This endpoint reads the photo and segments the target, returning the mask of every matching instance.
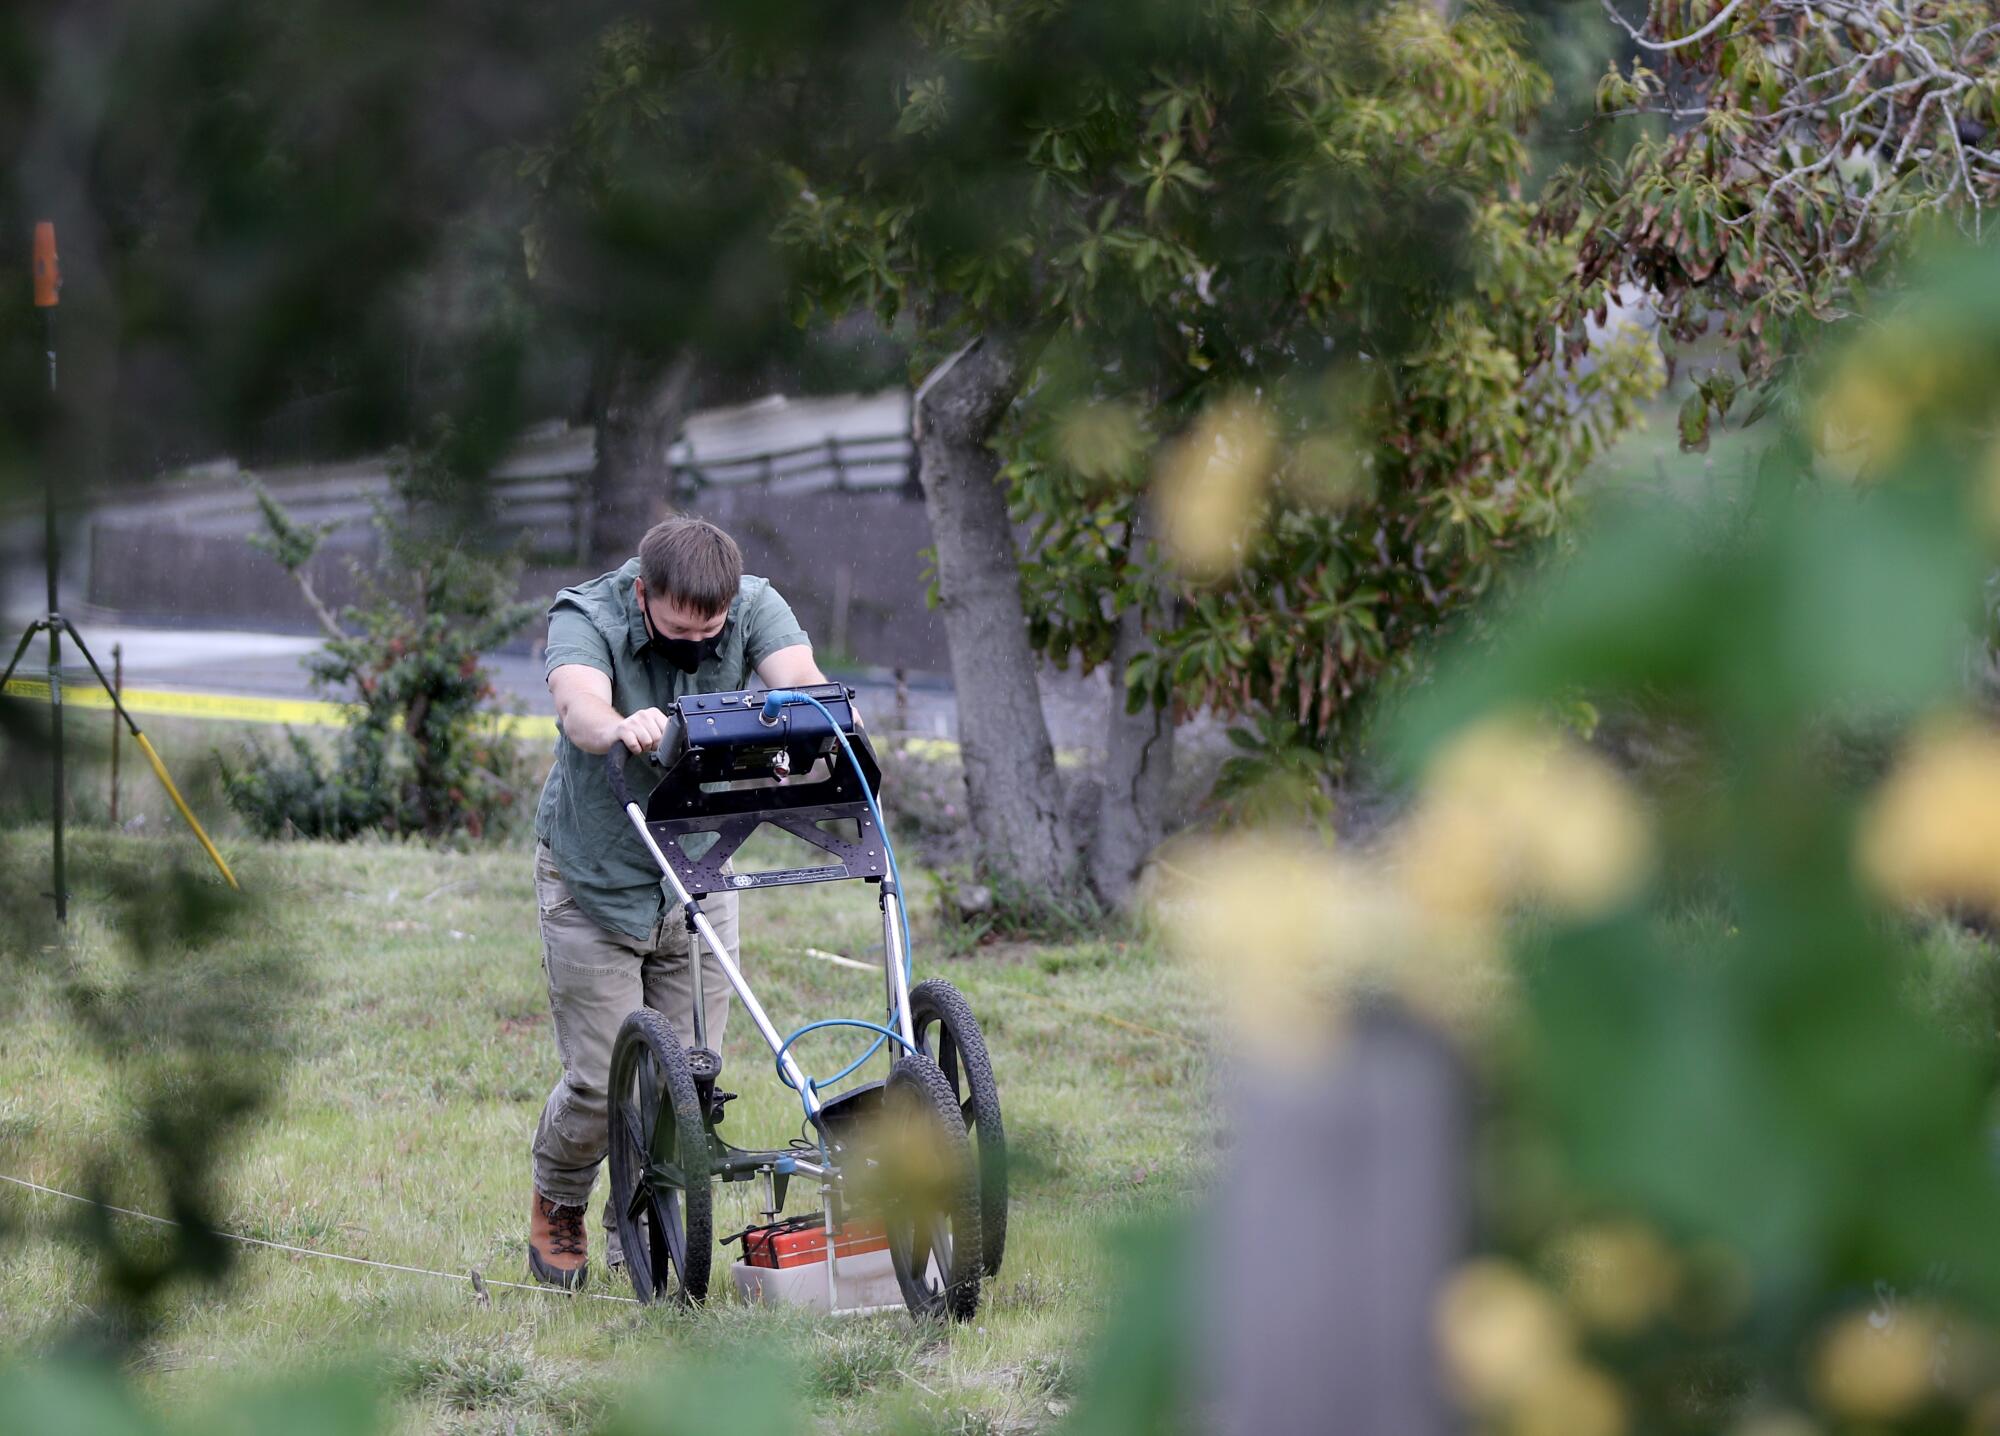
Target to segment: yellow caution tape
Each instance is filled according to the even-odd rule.
[[[122,696],[126,710],[137,716],[191,718],[259,724],[340,728],[348,726],[353,706],[321,700],[267,698],[215,693],[127,688]],[[558,730],[552,715],[500,714],[494,718],[502,732],[518,740],[553,742]],[[960,758],[960,745],[956,740],[925,737],[890,739],[896,750],[924,761],[947,762]],[[110,710],[111,701],[101,688],[86,682],[65,684],[64,702],[83,708]],[[8,681],[4,695],[46,701],[48,694],[47,682],[41,679],[16,678]],[[1073,749],[1056,750],[1057,767],[1067,769],[1083,766],[1088,755]]]
[[[958,761],[961,757],[961,746],[956,740],[926,737],[908,737],[891,740],[896,751],[923,761],[936,762]],[[1059,748],[1055,752],[1055,760],[1059,769],[1071,769],[1085,766],[1089,756],[1080,750]]]
[[[204,718],[233,721],[294,724],[308,726],[345,726],[347,719],[342,705],[317,701],[270,699],[221,694],[161,690],[125,689],[121,696],[127,711],[137,715]],[[109,695],[95,684],[66,683],[65,700],[73,706],[109,710],[113,707]],[[49,696],[46,680],[16,678],[6,684],[5,695],[43,701]]]
[[[126,710],[136,716],[171,717],[298,726],[345,727],[349,723],[352,706],[320,700],[264,698],[238,695],[127,688],[121,695]],[[555,720],[549,716],[504,714],[497,719],[502,730],[517,739],[553,740],[556,734]],[[111,710],[111,698],[100,688],[91,684],[65,684],[65,702],[78,707]],[[46,680],[17,678],[6,683],[5,695],[43,701],[49,696]]]

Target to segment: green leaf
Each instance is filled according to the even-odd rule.
[[[1678,415],[1678,427],[1680,446],[1683,452],[1706,452],[1709,443],[1710,413],[1706,397],[1699,390],[1689,396],[1681,405]]]

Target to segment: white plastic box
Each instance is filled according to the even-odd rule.
[[[797,1306],[822,1312],[829,1312],[827,1269],[824,1260],[779,1268],[752,1266],[738,1260],[730,1266],[739,1298],[746,1302]],[[876,1311],[906,1309],[887,1249],[839,1257],[835,1272],[840,1314],[858,1314]],[[931,1279],[936,1280],[936,1259],[931,1260]]]

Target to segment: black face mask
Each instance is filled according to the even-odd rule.
[[[649,612],[642,601],[642,615],[649,637],[649,647],[659,653],[683,673],[692,674],[704,663],[712,659],[720,652],[721,634],[700,640],[663,637],[652,625]]]
[[[702,640],[664,638],[656,635],[651,639],[651,646],[684,673],[692,674],[703,664],[716,656],[720,648],[720,635]]]

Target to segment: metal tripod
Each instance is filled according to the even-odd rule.
[[[231,888],[240,888],[223,858],[182,797],[159,756],[131,716],[72,622],[60,613],[58,576],[60,557],[53,474],[44,472],[44,542],[47,612],[28,623],[0,680],[0,694],[4,694],[17,666],[38,633],[48,634],[46,681],[51,716],[53,897],[58,921],[66,924],[68,899],[64,850],[65,770],[62,677],[62,635],[67,632],[168,793],[177,809]],[[42,311],[49,390],[52,398],[57,394],[57,356],[53,326],[54,293],[53,284],[44,292],[38,272],[37,305]],[[53,235],[48,240],[49,266],[53,269]],[[38,271],[42,256],[38,233]]]

